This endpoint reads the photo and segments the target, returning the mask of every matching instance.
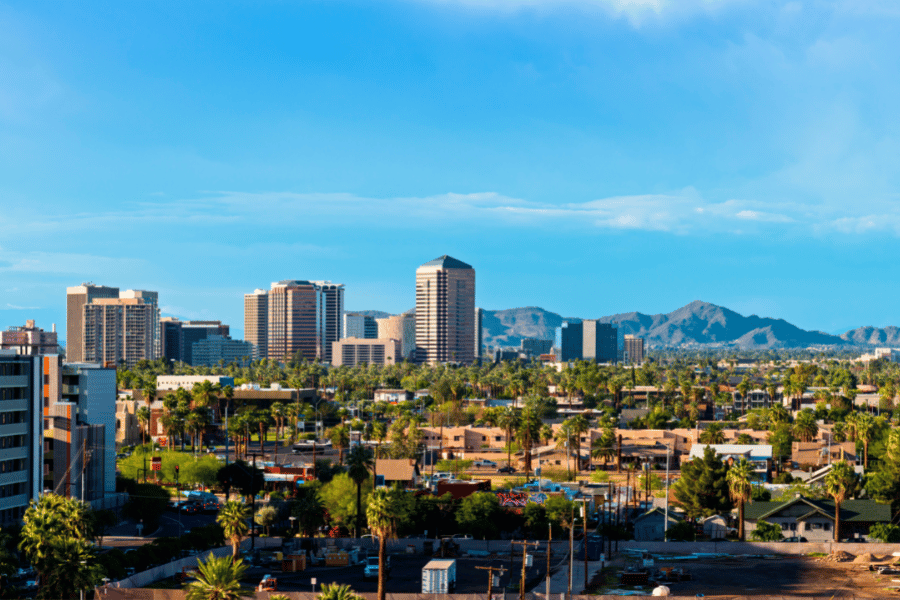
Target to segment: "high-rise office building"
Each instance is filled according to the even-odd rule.
[[[401,349],[401,341],[394,339],[375,339],[345,338],[332,344],[333,349],[331,365],[336,366],[354,366],[361,364],[392,365],[396,363],[400,357]]]
[[[343,336],[344,292],[344,285],[334,283],[330,281],[311,281],[316,290],[316,313],[317,317],[316,328],[316,356],[319,361],[331,362],[332,354],[332,343],[340,340]]]
[[[643,363],[644,359],[644,339],[629,334],[624,336],[624,354],[623,363],[631,365],[639,365]]]
[[[523,338],[520,345],[521,351],[533,357],[537,357],[541,355],[550,353],[553,345],[553,340],[548,340],[533,338]]]
[[[251,343],[241,340],[233,340],[229,337],[215,334],[211,334],[192,344],[192,366],[216,366],[222,361],[226,364],[236,363],[242,366],[246,366],[245,357],[251,357],[253,350]]]
[[[181,321],[175,318],[166,317],[161,320],[161,326],[163,337],[162,343],[164,350],[164,355],[167,360],[172,360],[195,366],[206,363],[197,363],[193,357],[193,345],[211,336],[218,336],[229,338],[230,327],[220,321]]]
[[[289,360],[297,353],[308,360],[316,360],[317,306],[317,292],[315,287],[310,281],[294,280],[284,280],[279,282],[274,282],[268,295],[268,345],[267,358],[281,361]]]
[[[563,361],[578,360],[588,360],[596,362],[608,362],[615,363],[618,357],[617,328],[611,324],[601,323],[595,320],[585,320],[578,323],[563,322],[561,327],[556,328],[556,336],[555,345],[559,353],[559,360]]]
[[[405,313],[384,318],[376,319],[378,330],[377,339],[392,339],[399,340],[401,344],[400,356],[397,359],[398,362],[408,359],[415,360],[416,338],[416,318],[413,312]]]
[[[73,362],[80,362],[84,360],[83,334],[84,330],[84,306],[99,298],[119,298],[119,288],[115,287],[99,286],[92,283],[83,283],[82,285],[67,288],[67,312],[66,335],[66,360]]]
[[[367,315],[356,313],[344,313],[343,318],[343,324],[342,339],[350,338],[367,339],[376,339],[378,336],[378,325],[374,317]]]
[[[416,342],[417,360],[433,365],[450,362],[469,364],[474,363],[475,335],[475,272],[472,266],[445,255],[419,266],[416,272]]]
[[[24,327],[18,326],[10,327],[6,332],[0,332],[0,349],[14,349],[18,355],[58,354],[58,346],[56,329],[54,324],[51,332],[46,332],[42,329],[35,326],[35,320],[27,320]]]
[[[256,289],[253,293],[244,295],[244,338],[253,345],[254,351],[253,358],[257,360],[268,357],[268,291],[261,289]]]
[[[142,298],[97,299],[83,306],[83,362],[98,363],[105,366],[115,366],[121,363],[131,367],[141,360],[151,360],[156,359],[154,333],[158,326],[158,310],[153,304],[146,304]]]

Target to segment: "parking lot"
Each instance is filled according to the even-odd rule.
[[[272,567],[250,569],[242,583],[255,586],[265,574],[270,574],[277,579],[279,591],[312,591],[311,578],[317,578],[316,591],[325,583],[349,584],[356,592],[377,592],[377,579],[364,579],[362,564],[348,567],[313,566],[300,573],[282,573]],[[507,586],[510,578],[510,563],[508,556],[503,559],[477,558],[457,558],[457,576],[456,593],[487,593],[488,572],[474,568],[478,566],[493,566],[507,569],[500,582],[501,586]],[[387,593],[421,593],[421,570],[431,558],[420,555],[395,555],[391,557],[392,567],[387,582]],[[545,575],[545,563],[543,558],[536,556],[533,567],[526,568],[526,577],[529,582],[542,581]],[[513,561],[513,576],[517,585],[521,577],[521,553]]]

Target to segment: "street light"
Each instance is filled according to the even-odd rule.
[[[293,535],[294,529],[294,523],[297,519],[296,517],[292,516],[291,516],[288,518],[291,523],[291,531]]]

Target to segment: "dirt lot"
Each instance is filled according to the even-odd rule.
[[[734,598],[740,596],[779,596],[841,598],[855,597],[862,598],[880,598],[898,595],[890,586],[900,586],[900,575],[882,575],[868,570],[869,562],[830,562],[811,557],[778,556],[771,558],[740,558],[736,557],[680,561],[656,560],[656,567],[681,567],[692,575],[692,580],[668,585],[673,596],[692,597],[701,594],[708,598]]]

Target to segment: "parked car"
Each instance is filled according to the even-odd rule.
[[[364,570],[364,578],[368,579],[377,578],[379,575],[379,560],[377,555],[367,557]],[[389,555],[385,557],[385,577],[389,577],[391,568],[391,560]]]
[[[497,468],[497,463],[490,460],[484,459],[482,460],[478,460],[474,461],[473,466],[478,467],[482,467]]]
[[[783,539],[784,542],[805,542],[809,541],[805,537],[801,536],[791,536],[793,537],[788,537]]]
[[[498,474],[499,473],[514,473],[515,471],[516,470],[512,467],[507,465],[508,466],[501,467],[497,469]]]
[[[184,506],[181,507],[181,512],[188,515],[197,514],[201,513],[201,507],[199,504],[192,502],[185,502]]]

